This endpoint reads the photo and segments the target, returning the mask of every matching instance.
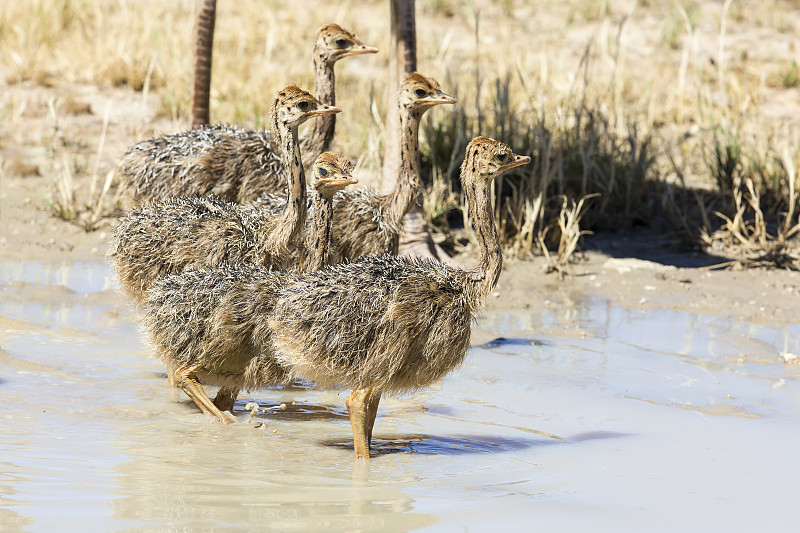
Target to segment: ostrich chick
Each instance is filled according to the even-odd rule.
[[[204,411],[225,424],[234,420],[222,411],[232,410],[240,388],[255,388],[285,384],[288,374],[273,360],[270,340],[271,332],[257,319],[271,312],[279,280],[268,271],[250,262],[234,265],[221,265],[214,269],[189,270],[179,275],[168,276],[157,281],[149,292],[143,306],[145,311],[144,326],[156,351],[165,362],[176,384]],[[315,206],[315,218],[307,242],[308,256],[305,260],[306,268],[318,269],[328,258],[326,251],[330,244],[332,197],[346,186],[358,182],[351,174],[352,164],[346,159],[326,151],[315,162],[313,202]],[[202,387],[200,381],[220,385],[220,390],[212,403]]]
[[[481,250],[480,264],[473,270],[462,270],[440,262],[387,255],[365,257],[360,260],[285,279],[268,322],[273,338],[276,361],[293,375],[313,380],[318,384],[345,386],[353,389],[347,401],[353,433],[356,458],[368,458],[372,430],[381,394],[414,390],[427,386],[441,378],[462,362],[469,345],[471,323],[495,286],[502,267],[500,243],[492,212],[490,189],[492,180],[504,172],[529,162],[530,157],[513,154],[507,144],[479,136],[469,143],[461,170],[461,178]]]
[[[275,137],[268,132],[247,130],[225,125],[212,125],[143,141],[130,148],[120,161],[119,170],[125,203],[131,206],[167,199],[173,196],[206,195],[212,194],[231,201],[249,202],[267,192],[282,193],[286,185],[286,174],[289,170],[280,156]],[[316,36],[313,53],[315,93],[321,103],[335,106],[335,83],[334,64],[342,58],[378,52],[377,48],[365,45],[354,33],[336,24],[328,24],[319,29]],[[315,122],[313,133],[300,142],[304,165],[311,166],[321,152],[329,150],[334,136],[336,118],[332,115],[326,115]]]
[[[309,93],[291,85],[277,93],[272,106],[272,130],[279,143],[282,158],[290,171],[288,175],[288,198],[283,209],[276,210],[259,203],[242,205],[210,197],[183,197],[141,206],[132,210],[117,227],[108,256],[116,270],[121,286],[137,303],[141,301],[146,290],[160,277],[192,268],[243,261],[281,268],[290,266],[292,252],[304,228],[307,214],[306,182],[297,135],[298,126],[312,117],[339,112],[338,108],[321,104]]]
[[[304,246],[298,246],[293,254],[293,262],[300,272],[312,272],[330,264],[334,255],[332,251],[336,246],[331,240],[331,223],[333,219],[333,197],[347,186],[359,182],[352,174],[353,166],[347,159],[326,151],[318,157],[314,166],[314,178],[310,196],[313,216],[311,227],[307,233]],[[222,411],[232,410],[240,389],[222,386],[214,400],[214,404]],[[171,377],[170,384],[174,384],[174,377]]]

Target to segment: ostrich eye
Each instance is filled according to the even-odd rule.
[[[298,103],[297,106],[301,111],[305,111],[308,110],[309,106],[309,102],[304,100]]]
[[[324,168],[319,168],[319,175],[324,177],[328,175],[328,171]]]
[[[497,159],[502,163],[504,163],[508,158],[508,153],[506,152],[500,152],[499,154],[498,152]]]
[[[427,94],[427,92],[423,89],[420,88],[415,91],[416,96],[421,98],[426,96]]]
[[[340,38],[335,41],[336,46],[339,48],[346,48],[348,44],[348,42],[346,39]]]

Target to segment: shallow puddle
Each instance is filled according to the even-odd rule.
[[[302,382],[291,388],[244,393],[236,408],[240,424],[224,427],[211,422],[179,391],[167,389],[163,365],[152,357],[138,334],[135,314],[115,292],[110,270],[100,261],[58,264],[0,263],[0,510],[1,531],[208,531],[218,528],[279,531],[531,530],[558,531],[792,531],[800,522],[795,511],[800,475],[796,457],[800,439],[800,365],[785,365],[784,354],[800,354],[800,326],[766,327],[680,312],[639,312],[611,306],[605,301],[587,299],[567,309],[483,314],[474,338],[494,339],[473,347],[465,365],[436,387],[410,397],[382,401],[375,429],[374,458],[369,465],[353,463],[351,434],[344,404],[346,392],[314,391]],[[286,403],[286,410],[270,409],[249,421],[243,405],[251,399],[268,408]]]

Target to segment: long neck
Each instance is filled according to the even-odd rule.
[[[326,196],[315,191],[312,195],[313,211],[313,218],[311,230],[307,235],[306,244],[309,256],[305,272],[313,272],[322,268],[328,265],[331,245],[331,227],[333,208],[333,204],[332,197]]]
[[[336,114],[326,114],[314,120],[314,127],[311,134],[302,140],[302,149],[307,158],[312,161],[320,154],[330,149],[334,136],[336,121]],[[324,60],[315,52],[314,57],[315,81],[315,95],[322,104],[335,105],[335,79],[333,63]]]
[[[422,112],[417,110],[410,111],[400,108],[400,137],[401,169],[394,188],[389,194],[389,199],[387,207],[389,217],[398,224],[410,210],[416,201],[420,186],[420,157],[418,139]]]
[[[303,167],[298,139],[298,128],[277,124],[275,130],[280,140],[281,154],[284,165],[288,170],[288,197],[286,206],[284,210],[280,224],[280,231],[275,243],[278,248],[284,248],[292,241],[296,239],[302,230],[307,216],[306,195],[306,181]]]
[[[468,273],[470,278],[475,284],[474,291],[474,304],[478,307],[482,307],[489,295],[496,285],[502,268],[502,256],[497,229],[493,216],[489,189],[491,181],[483,180],[478,180],[471,183],[465,190],[469,205],[470,214],[481,252],[481,258],[478,267]]]

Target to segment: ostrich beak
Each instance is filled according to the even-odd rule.
[[[431,105],[450,104],[455,104],[458,100],[454,97],[438,90],[435,96],[425,98],[418,100],[418,102]]]
[[[323,115],[340,113],[341,109],[335,106],[327,105],[323,104],[319,104],[318,108],[307,113],[306,117],[309,118],[315,117]]]
[[[358,183],[358,179],[350,174],[338,173],[334,175],[326,177],[321,177],[317,174],[316,181],[316,185],[342,187]]]
[[[531,157],[527,156],[524,156],[512,153],[511,161],[505,165],[502,166],[500,170],[504,172],[513,168],[527,164],[531,161]]]
[[[346,51],[345,56],[356,55],[377,53],[380,49],[373,47],[369,46],[362,43],[358,43]]]

